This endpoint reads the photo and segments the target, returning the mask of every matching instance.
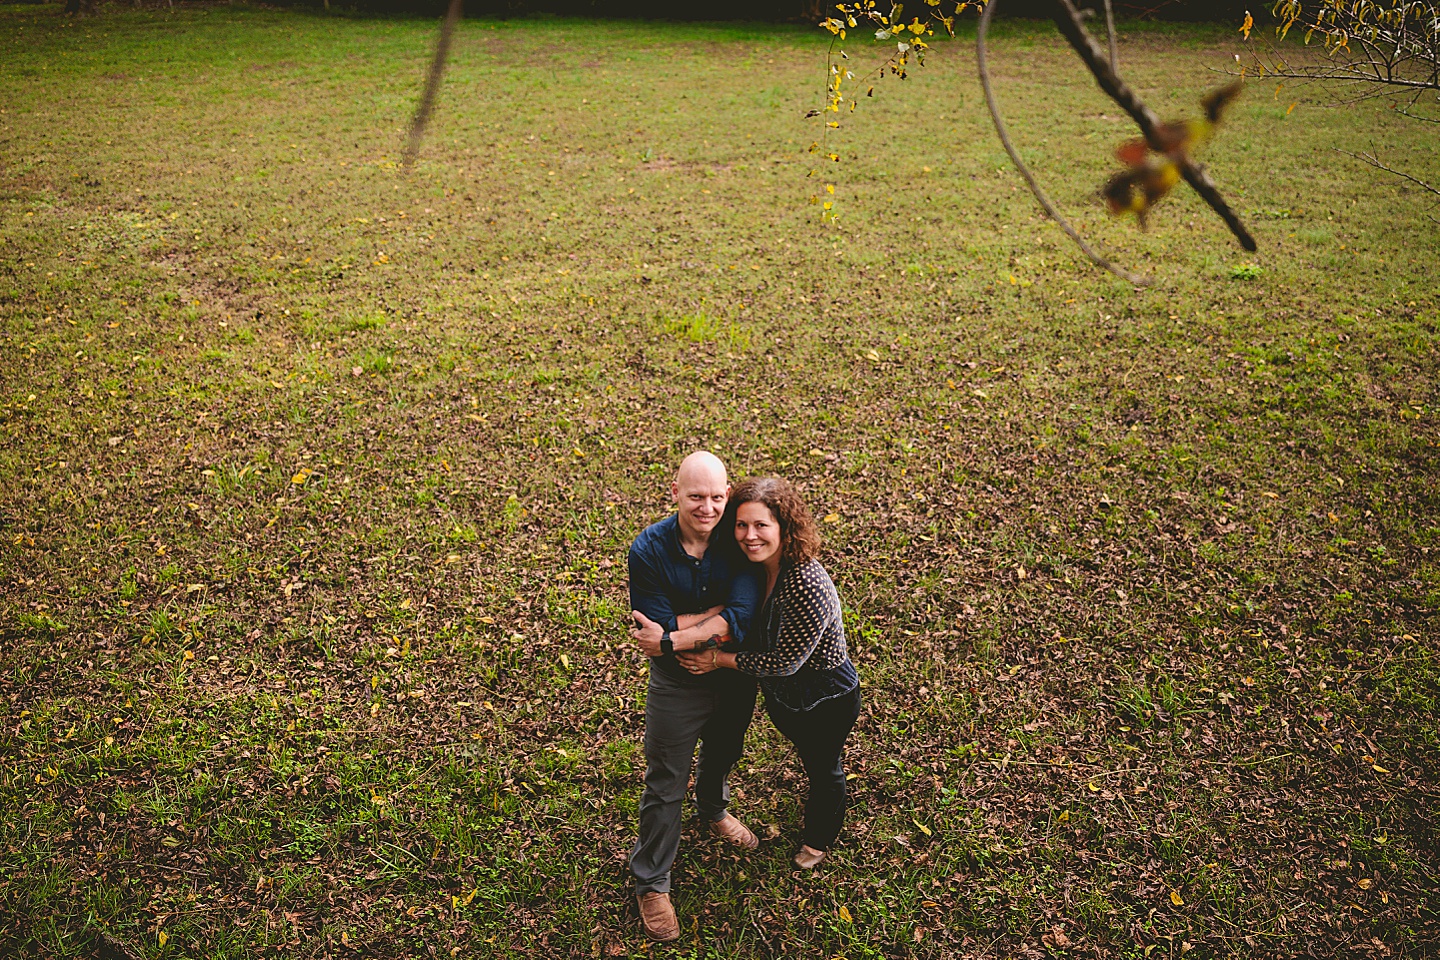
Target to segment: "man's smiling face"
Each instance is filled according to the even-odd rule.
[[[724,467],[715,457],[697,455],[686,459],[672,485],[672,493],[677,503],[678,517],[683,533],[691,540],[707,539],[723,516],[728,499],[730,488]]]

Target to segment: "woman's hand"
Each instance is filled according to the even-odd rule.
[[[638,611],[632,611],[632,618],[634,625],[630,631],[631,638],[646,657],[657,657],[661,655],[661,639],[665,630],[660,624],[650,619]]]
[[[697,675],[702,675],[725,666],[720,660],[718,651],[713,649],[682,652],[676,654],[676,659],[687,671]]]

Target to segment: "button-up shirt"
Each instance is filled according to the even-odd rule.
[[[742,650],[762,591],[756,567],[742,556],[730,532],[717,528],[702,558],[691,557],[681,545],[678,517],[674,514],[644,529],[629,550],[629,582],[631,606],[670,631],[677,630],[677,616],[722,605],[732,640],[725,645],[725,650]],[[698,676],[686,672],[673,655],[651,658],[652,666],[683,682],[707,686],[720,682],[714,673]]]

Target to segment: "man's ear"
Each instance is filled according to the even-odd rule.
[[[674,501],[678,503],[679,499],[679,492],[678,481],[672,481],[671,488],[671,496]]]

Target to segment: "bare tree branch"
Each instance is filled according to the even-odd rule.
[[[1399,114],[1408,118],[1424,122],[1433,123],[1440,123],[1440,118],[1428,117],[1413,113],[1406,109],[1402,108],[1395,111]]]
[[[1162,153],[1166,152],[1166,144],[1158,133],[1163,122],[1105,63],[1103,52],[1085,30],[1080,15],[1070,0],[1055,0],[1058,10],[1052,19],[1090,71],[1103,91],[1134,119],[1151,148]],[[1204,169],[1185,154],[1177,160],[1182,177],[1224,221],[1245,250],[1253,252],[1258,248],[1256,242],[1236,213],[1232,210]]]
[[[1426,91],[1436,89],[1436,83],[1427,81],[1415,81],[1395,76],[1387,70],[1382,71],[1382,65],[1366,61],[1352,64],[1303,66],[1295,67],[1266,67],[1266,74],[1279,78],[1306,81],[1329,81],[1342,80],[1360,82],[1372,85],[1410,90]],[[1370,67],[1370,72],[1365,72],[1364,67]]]
[[[1343,149],[1335,148],[1337,152],[1362,161],[1381,170],[1409,181],[1440,197],[1440,190],[1426,182],[1382,162],[1378,157],[1378,153],[1372,145],[1372,154],[1357,154]]]
[[[1431,0],[1374,0],[1362,4],[1339,0],[1306,0],[1305,4],[1288,0],[1277,5],[1275,13],[1282,22],[1277,31],[1282,40],[1292,27],[1304,30],[1306,45],[1315,33],[1323,39],[1325,62],[1293,65],[1270,44],[1266,53],[1254,52],[1257,64],[1268,74],[1294,80],[1352,80],[1394,90],[1440,90],[1440,8]]]
[[[1282,42],[1292,27],[1303,31],[1306,46],[1315,34],[1323,41],[1323,61],[1304,53],[1305,61],[1292,62],[1272,43],[1264,43],[1264,50],[1252,48],[1252,54],[1261,74],[1292,81],[1340,86],[1333,99],[1334,104],[1350,104],[1386,98],[1399,115],[1422,122],[1440,123],[1440,119],[1412,111],[1420,100],[1440,92],[1440,5],[1434,0],[1289,0],[1279,0],[1272,10],[1281,22],[1275,31]],[[1376,153],[1369,156],[1341,152],[1432,190],[1426,183],[1380,162]]]
[[[989,24],[999,0],[989,0],[982,9],[977,32],[977,61],[980,80],[997,133],[1007,153],[1043,209],[1080,248],[1092,262],[1132,284],[1145,285],[1150,282],[1148,278],[1126,271],[1095,251],[1068,222],[1049,199],[1019,155],[1008,135],[993,90],[988,66],[987,39]]]
[[[401,166],[406,169],[414,165],[434,105],[445,66],[454,30],[461,16],[463,0],[450,0],[448,11],[442,24],[433,59],[427,75],[426,85],[410,125],[407,145],[402,157]]]

